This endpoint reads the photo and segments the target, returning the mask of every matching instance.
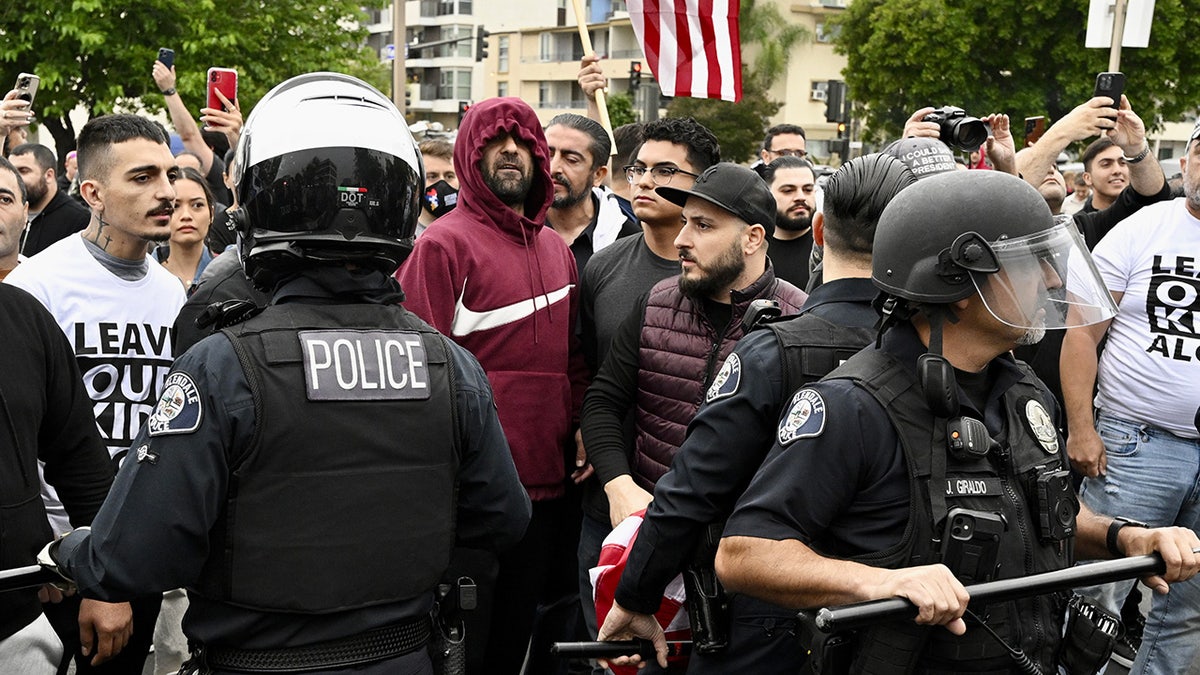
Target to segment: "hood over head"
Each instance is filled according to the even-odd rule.
[[[460,185],[458,210],[472,213],[477,221],[494,222],[500,229],[521,239],[523,228],[528,236],[543,228],[546,213],[552,203],[554,191],[549,171],[549,153],[541,123],[532,108],[521,99],[512,96],[488,99],[472,106],[463,119],[454,146],[454,165],[458,174]],[[484,147],[504,131],[529,146],[533,163],[533,175],[530,189],[525,201],[523,215],[518,215],[501,201],[484,182],[481,166]]]

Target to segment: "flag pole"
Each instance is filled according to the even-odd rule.
[[[605,93],[603,88],[596,90],[595,95],[601,124],[608,135],[610,141],[611,155],[617,155],[617,146],[607,108]],[[594,51],[586,25],[582,0],[572,0],[577,22],[577,26],[585,56],[594,56]]]

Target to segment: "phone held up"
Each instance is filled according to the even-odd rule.
[[[1046,128],[1045,116],[1025,117],[1025,126],[1024,130],[1025,136],[1025,147],[1029,147],[1035,144],[1041,137],[1044,133]]]
[[[219,90],[232,104],[237,98],[237,89],[238,73],[233,69],[213,67],[208,70],[207,79],[207,108],[222,110],[228,110],[216,93]]]
[[[37,92],[40,80],[38,75],[27,73],[20,73],[18,77],[14,88],[18,91],[18,98],[27,102],[31,108]]]
[[[1101,72],[1097,76],[1093,97],[1104,96],[1110,97],[1114,102],[1111,107],[1115,110],[1120,106],[1121,97],[1124,91],[1126,79],[1122,72]],[[1107,118],[1116,121],[1115,112]]]
[[[168,70],[174,66],[175,53],[172,49],[166,48],[160,48],[158,51],[158,56],[157,60],[163,64]]]

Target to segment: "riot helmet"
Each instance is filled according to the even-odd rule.
[[[268,289],[283,279],[313,265],[350,263],[393,273],[412,250],[424,177],[419,151],[402,115],[388,98],[367,83],[350,76],[326,71],[296,76],[273,88],[255,107],[242,130],[233,173],[239,207],[234,217],[240,255],[247,274],[256,285]]]
[[[996,171],[959,171],[928,177],[898,194],[883,212],[874,239],[873,281],[887,296],[913,310],[946,305],[978,293],[991,316],[1008,325],[1032,330],[1056,329],[1093,324],[1116,316],[1115,306],[1072,219],[1056,219],[1037,190],[1019,178]]]

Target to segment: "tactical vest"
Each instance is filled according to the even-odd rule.
[[[210,537],[210,554],[196,589],[202,596],[257,610],[326,613],[415,598],[433,589],[446,568],[453,542],[459,445],[453,364],[443,336],[397,305],[274,305],[246,322],[223,330],[233,345],[254,398],[256,428],[246,446],[230,450],[228,491],[223,511]]]
[[[803,294],[789,282],[776,279],[769,269],[746,289],[732,293],[732,318],[722,334],[717,332],[703,312],[703,303],[684,296],[675,277],[660,281],[650,292],[645,309],[639,347],[639,367],[635,417],[636,427],[631,472],[636,484],[651,492],[658,479],[667,472],[712,379],[745,331],[742,319],[751,302],[759,298],[777,300],[785,313],[795,312],[803,301]]]
[[[803,310],[798,316],[767,324],[766,328],[775,334],[780,350],[780,355],[783,366],[783,390],[786,398],[801,387],[816,381],[829,374],[874,340],[876,332],[872,329],[839,325]]]
[[[884,351],[862,351],[830,375],[828,379],[849,379],[865,389],[882,405],[896,430],[905,455],[910,483],[910,515],[901,543],[888,550],[855,558],[860,562],[893,569],[941,562],[946,514],[955,507],[1002,514],[1005,525],[1000,538],[995,578],[1011,578],[1065,568],[1073,564],[1069,537],[1054,541],[1043,535],[1047,525],[1039,525],[1040,516],[1063,517],[1073,532],[1078,506],[1072,491],[1068,514],[1042,514],[1039,507],[1038,476],[1065,468],[1065,447],[1054,434],[1055,451],[1048,450],[1035,434],[1031,403],[1042,410],[1043,393],[1031,371],[1021,363],[1023,378],[1004,393],[1005,430],[997,440],[1000,448],[981,458],[957,458],[948,451],[947,420],[935,418],[928,406],[914,371]],[[1065,598],[1059,595],[1041,595],[972,609],[1011,646],[1018,646],[1046,672],[1055,672],[1055,653],[1060,639]],[[1004,648],[978,626],[960,638],[938,627],[921,631],[924,645],[915,652],[920,666],[915,672],[1010,672],[1014,665]],[[887,624],[861,634],[854,672],[873,673],[913,672],[913,663],[897,664],[898,645],[910,644],[911,625]]]

